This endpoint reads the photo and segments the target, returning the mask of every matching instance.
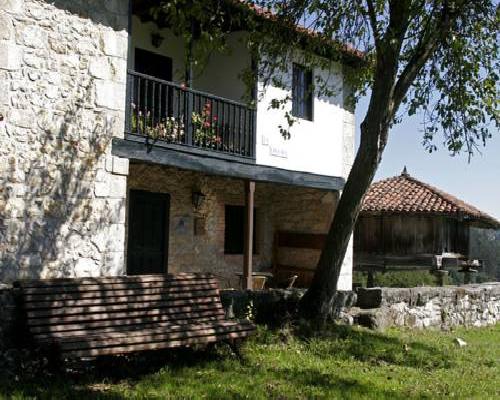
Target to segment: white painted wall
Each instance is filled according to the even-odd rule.
[[[291,138],[286,139],[280,134],[279,126],[288,127],[284,114],[284,110],[278,109],[270,109],[270,102],[274,99],[284,99],[291,96],[292,65],[290,62],[289,69],[282,78],[286,86],[285,89],[272,86],[264,87],[263,82],[259,82],[258,92],[257,141],[256,157],[259,164],[269,165],[291,170],[303,171],[332,176],[343,176],[343,126],[344,122],[342,69],[338,64],[333,64],[330,71],[322,70],[317,68],[313,69],[313,77],[320,76],[334,91],[334,96],[329,97],[323,96],[319,97],[316,90],[313,105],[313,121],[299,119],[290,129]],[[285,106],[285,110],[291,111],[293,101],[289,100]]]
[[[206,92],[215,94],[222,97],[241,102],[246,98],[247,89],[240,77],[243,72],[251,66],[251,57],[244,44],[245,34],[242,32],[236,32],[228,37],[227,42],[229,50],[225,54],[217,53],[213,53],[209,59],[207,64],[201,68],[195,70],[193,84],[194,88]]]

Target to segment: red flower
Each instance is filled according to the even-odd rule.
[[[210,128],[211,124],[209,121],[205,121],[203,125],[205,128]]]

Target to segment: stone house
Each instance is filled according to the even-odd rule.
[[[158,20],[146,17],[142,7],[147,2],[130,0],[0,0],[0,283],[27,277],[70,277],[194,271],[210,271],[220,278],[223,286],[237,286],[239,272],[267,270],[271,266],[273,234],[278,230],[324,234],[334,214],[336,203],[352,163],[354,151],[354,114],[346,99],[350,92],[343,73],[349,59],[360,59],[360,54],[346,48],[342,61],[331,61],[330,70],[306,68],[291,62],[286,73],[290,88],[266,87],[258,78],[254,85],[259,98],[255,108],[243,100],[245,87],[240,78],[241,71],[254,61],[240,39],[246,32],[237,30],[229,35],[231,54],[213,54],[202,73],[190,77],[181,40]],[[277,127],[284,122],[283,111],[268,108],[271,98],[290,94],[288,106],[299,120],[287,141]],[[331,74],[335,95],[307,94],[307,87],[317,75]],[[349,249],[342,271],[338,289],[351,289],[352,253]],[[318,251],[299,257],[317,259]]]

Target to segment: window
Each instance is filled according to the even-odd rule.
[[[224,254],[243,254],[244,250],[244,239],[245,217],[245,207],[243,206],[225,205],[225,222],[224,245]],[[254,209],[254,224],[253,247],[253,253],[256,254],[256,213]]]
[[[292,100],[292,115],[301,118],[312,121],[313,119],[313,93],[312,89],[313,81],[312,71],[297,64],[293,64]]]

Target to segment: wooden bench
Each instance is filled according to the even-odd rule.
[[[56,351],[59,356],[90,357],[121,354],[139,351],[201,345],[223,341],[227,342],[239,357],[239,343],[256,329],[250,321],[237,321],[227,320],[220,300],[217,281],[211,274],[181,274],[130,276],[99,278],[57,279],[45,280],[25,280],[16,282],[24,324],[29,332],[28,340],[32,343]]]
[[[315,271],[316,265],[293,265],[289,262],[282,262],[283,258],[282,252],[288,249],[293,251],[300,250],[314,250],[318,252],[322,249],[326,239],[326,234],[320,234],[304,233],[285,231],[277,231],[274,236],[273,249],[273,274],[276,280],[287,286],[293,280],[292,284],[298,287],[309,287]]]

